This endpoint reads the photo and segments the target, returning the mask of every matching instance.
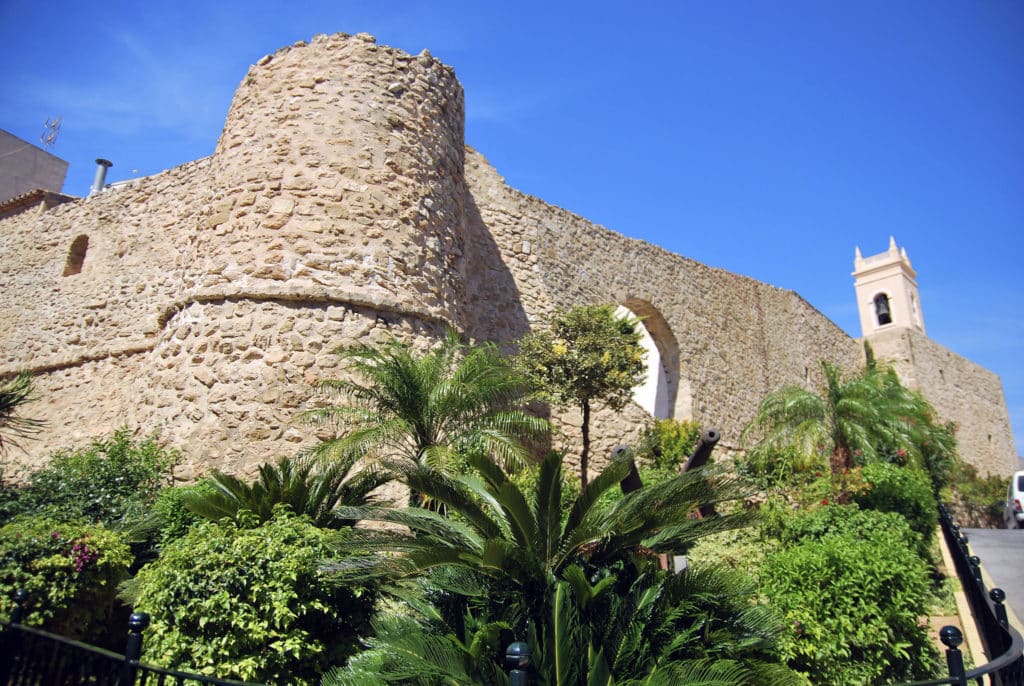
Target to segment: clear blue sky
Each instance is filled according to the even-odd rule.
[[[63,128],[53,152],[71,163],[64,192],[86,194],[99,156],[113,160],[110,181],[153,173],[212,153],[234,90],[251,63],[282,46],[322,33],[370,31],[380,42],[415,53],[425,48],[455,68],[466,92],[468,143],[483,153],[512,186],[630,236],[638,237],[703,262],[798,292],[850,334],[860,336],[851,276],[854,246],[871,255],[886,249],[890,234],[907,250],[916,269],[929,337],[1001,375],[1016,435],[1024,439],[1024,311],[1024,3],[1020,0],[691,1],[654,3],[466,2],[250,2],[94,3],[5,1],[0,2],[0,128],[36,142],[48,117],[63,116]]]

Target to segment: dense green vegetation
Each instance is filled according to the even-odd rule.
[[[848,377],[826,364],[822,391],[789,388],[767,397],[746,433],[750,448],[732,464],[678,473],[701,434],[694,422],[653,421],[635,447],[610,461],[591,481],[564,472],[562,452],[546,450],[548,423],[524,410],[543,379],[549,401],[622,407],[643,366],[634,323],[620,320],[606,307],[574,310],[553,318],[551,332],[526,339],[514,363],[491,345],[468,346],[452,335],[423,352],[400,342],[339,350],[345,374],[317,386],[334,401],[302,417],[334,434],[312,448],[262,466],[252,482],[215,470],[197,485],[171,486],[170,472],[179,455],[125,428],[79,449],[58,451],[20,485],[0,481],[0,613],[7,614],[15,587],[30,591],[30,623],[100,644],[126,602],[152,614],[144,660],[185,670],[269,683],[347,685],[508,683],[503,651],[515,639],[532,648],[531,683],[562,686],[592,684],[871,684],[930,677],[938,662],[922,622],[941,582],[930,556],[937,496],[986,508],[994,488],[957,461],[953,427],[940,424],[923,398],[902,388],[894,374],[873,364]],[[7,445],[32,435],[33,424],[11,423],[32,396],[31,379],[20,377],[0,389],[16,396],[0,423]],[[377,487],[393,479],[414,495],[406,507],[374,499]],[[643,488],[624,494],[620,485],[636,463]],[[690,566],[677,575],[664,561],[685,553]],[[602,325],[589,330],[588,313]],[[719,514],[699,516],[708,504]]]
[[[149,511],[161,490],[170,484],[170,470],[180,457],[175,451],[164,449],[154,437],[137,439],[129,428],[122,428],[106,439],[97,440],[80,449],[55,451],[44,466],[29,475],[27,486],[16,491],[8,489],[0,506],[7,516],[28,513],[46,513],[55,518],[67,520],[81,520],[111,526],[122,526],[140,518]]]
[[[135,608],[150,613],[152,625],[147,629],[143,659],[158,664],[221,677],[272,683],[315,684],[326,667],[342,662],[356,647],[356,639],[366,629],[375,596],[370,586],[341,586],[331,583],[318,563],[329,554],[330,532],[312,525],[307,518],[293,516],[283,505],[271,519],[260,524],[255,516],[240,525],[229,520],[200,523],[181,538],[165,546],[156,561],[143,568],[136,580]]]
[[[781,639],[782,653],[792,667],[804,673],[816,683],[853,685],[907,681],[934,673],[937,666],[937,652],[919,619],[930,598],[929,565],[919,552],[919,537],[900,514],[858,510],[856,506],[830,505],[796,519],[784,533],[784,544],[767,558],[762,589],[774,607],[785,613],[786,625]]]

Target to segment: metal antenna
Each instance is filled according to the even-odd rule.
[[[54,146],[59,135],[62,121],[62,117],[58,117],[54,119],[47,118],[44,126],[44,130],[40,138],[40,143],[47,149]]]

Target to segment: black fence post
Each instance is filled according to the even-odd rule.
[[[989,597],[993,602],[995,615],[1000,624],[1005,628],[1009,628],[1008,617],[1006,608],[1004,604],[1006,597],[1006,593],[1000,588],[992,588],[989,593]]]
[[[981,561],[979,557],[975,555],[969,556],[969,561],[971,568],[972,575],[979,588],[983,589],[983,585],[982,574],[980,565]]]
[[[506,666],[510,669],[509,674],[509,680],[510,686],[528,686],[528,675],[527,668],[529,667],[531,659],[531,652],[528,644],[521,641],[516,641],[509,645],[506,652]]]
[[[966,675],[962,653],[958,647],[963,641],[963,636],[960,630],[955,627],[946,625],[940,631],[940,640],[947,648],[946,652],[947,664],[950,677],[956,679],[953,684],[963,686],[967,685]]]
[[[29,596],[28,592],[23,589],[18,589],[14,594],[14,599],[16,604],[14,609],[11,614],[10,623],[15,624],[21,624],[25,613],[25,606]]]
[[[136,612],[131,614],[128,624],[129,632],[125,649],[125,657],[119,686],[134,686],[136,679],[142,648],[142,632],[149,625],[150,619],[148,614],[143,612]]]
[[[20,652],[21,633],[16,626],[9,626],[0,635],[0,679],[0,684],[7,684],[14,669],[15,661]],[[18,589],[14,594],[15,606],[11,613],[9,625],[20,625],[24,618],[26,605],[29,595],[24,589]]]

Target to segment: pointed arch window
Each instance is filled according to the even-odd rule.
[[[886,325],[892,323],[890,302],[888,297],[884,292],[875,296],[874,301],[877,322],[879,326]]]

